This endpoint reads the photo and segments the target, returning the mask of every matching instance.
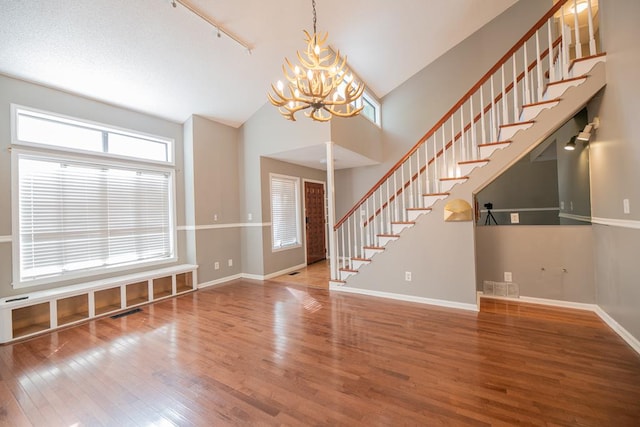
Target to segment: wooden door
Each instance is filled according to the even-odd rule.
[[[307,264],[311,264],[326,258],[325,235],[325,205],[324,186],[322,183],[304,182],[305,198],[305,212],[306,232]]]

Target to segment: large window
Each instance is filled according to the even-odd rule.
[[[108,128],[15,107],[14,148],[12,155],[13,178],[14,287],[24,287],[175,260],[174,189],[174,170],[170,163],[172,141]]]
[[[300,217],[300,178],[273,174],[270,174],[271,210],[272,234],[272,250],[281,250],[301,246]]]

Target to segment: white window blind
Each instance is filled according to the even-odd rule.
[[[274,250],[287,248],[301,245],[300,229],[299,200],[299,178],[277,175],[271,175],[270,179],[271,185],[271,209],[272,231],[272,247]]]
[[[173,181],[172,170],[146,169],[131,165],[103,164],[59,156],[42,156],[20,153],[18,157],[18,235],[19,275],[16,286],[28,286],[44,279],[58,278],[99,273],[106,269],[168,259],[174,256],[173,245],[172,195]]]

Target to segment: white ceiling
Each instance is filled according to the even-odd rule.
[[[197,114],[234,126],[240,126],[265,103],[269,84],[279,78],[284,57],[293,58],[296,51],[304,47],[302,29],[312,29],[311,0],[186,0],[251,45],[254,51],[251,56],[227,37],[217,38],[212,27],[180,5],[173,9],[170,0],[3,0],[0,6],[0,73],[47,85],[113,104],[148,113],[182,123],[192,114]],[[513,4],[513,0],[317,0],[318,31],[329,31],[329,44],[347,55],[352,69],[363,78],[372,92],[380,98]]]

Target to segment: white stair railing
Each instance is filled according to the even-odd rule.
[[[597,54],[592,0],[588,0],[587,18],[588,26],[588,39],[580,40],[579,19],[570,9],[577,10],[577,0],[560,0],[501,59],[471,90],[442,117],[395,166],[377,182],[334,227],[338,253],[329,256],[337,256],[339,268],[331,272],[332,280],[341,280],[340,268],[352,270],[354,266],[353,258],[365,258],[365,247],[374,248],[382,246],[380,236],[393,234],[392,223],[408,221],[407,208],[428,208],[422,195],[440,193],[444,187],[441,180],[445,178],[465,178],[460,176],[459,162],[480,161],[480,148],[485,144],[496,143],[508,136],[502,127],[520,122],[521,112],[525,106],[542,102],[546,85],[569,77],[571,61],[583,58],[581,43],[587,44],[589,57]]]

